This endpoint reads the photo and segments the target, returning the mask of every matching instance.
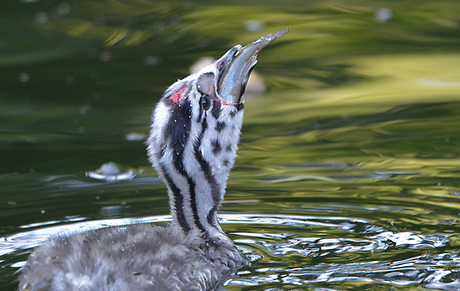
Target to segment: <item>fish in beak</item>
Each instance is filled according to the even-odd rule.
[[[217,81],[217,92],[220,98],[225,100],[225,103],[229,105],[235,105],[240,104],[244,101],[242,99],[247,83],[248,79],[253,69],[257,62],[257,55],[262,49],[276,39],[286,34],[290,30],[286,29],[281,31],[267,35],[243,47],[240,45],[236,45],[221,57],[217,62],[219,73]]]

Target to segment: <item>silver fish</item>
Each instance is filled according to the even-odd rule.
[[[226,100],[227,104],[238,104],[242,102],[242,96],[245,90],[248,79],[251,72],[257,62],[257,55],[264,47],[276,39],[287,33],[290,29],[284,29],[284,30],[264,36],[253,42],[241,48],[241,46],[237,45],[224,55],[221,59],[227,58],[232,58],[228,65],[224,66],[224,72],[221,73],[218,82],[217,91],[220,97]]]

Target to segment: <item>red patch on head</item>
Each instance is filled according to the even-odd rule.
[[[169,100],[176,104],[179,103],[180,100],[186,88],[185,86],[183,87],[174,93],[169,97]]]

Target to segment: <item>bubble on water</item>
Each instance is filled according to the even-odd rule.
[[[28,73],[24,72],[23,72],[19,74],[19,78],[20,82],[23,82],[24,83],[29,81],[30,79],[30,77]]]
[[[145,134],[136,132],[131,132],[127,134],[126,133],[125,139],[129,141],[137,141],[144,140],[145,138]]]
[[[34,21],[38,24],[43,24],[47,22],[49,17],[48,18],[48,14],[45,12],[39,12],[37,13],[36,13],[34,17]]]
[[[143,63],[147,66],[152,66],[157,65],[161,63],[161,58],[157,56],[149,55],[144,58]]]
[[[392,18],[392,12],[390,9],[386,8],[382,8],[378,10],[377,11],[375,15],[377,22],[381,23],[385,23],[387,21]]]
[[[86,176],[95,179],[108,181],[112,181],[133,180],[136,175],[138,173],[130,169],[131,170],[125,170],[120,167],[116,164],[112,162],[109,162],[104,164],[98,169],[94,171],[90,171],[86,172]]]
[[[104,62],[108,62],[112,60],[113,56],[111,52],[105,51],[103,52],[101,52],[99,57],[100,59],[100,61]]]
[[[82,114],[86,114],[91,108],[91,104],[89,103],[87,104],[86,104],[80,107],[80,113]]]
[[[266,26],[262,23],[256,20],[250,20],[246,22],[245,27],[247,31],[254,32],[262,31],[265,27]]]
[[[53,9],[53,16],[55,17],[59,17],[63,16],[68,15],[71,9],[69,4],[67,3],[62,3]]]

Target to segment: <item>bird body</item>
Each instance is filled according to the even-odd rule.
[[[217,211],[224,197],[228,176],[235,160],[243,119],[244,103],[242,99],[247,79],[256,63],[256,56],[263,47],[288,31],[283,31],[262,38],[244,47],[237,45],[224,54],[220,59],[189,76],[176,82],[167,89],[155,108],[149,137],[146,141],[149,159],[167,186],[173,220],[170,226],[131,225],[123,227],[114,227],[54,238],[33,252],[22,269],[19,281],[19,290],[48,290],[52,291],[71,290],[214,290],[246,262],[234,244],[223,232],[218,222]]]
[[[82,291],[99,290],[121,291],[130,290],[213,290],[245,263],[244,259],[235,246],[228,238],[216,238],[208,240],[202,240],[199,235],[184,235],[174,224],[166,227],[139,224],[122,227],[112,227],[53,239],[48,243],[38,249],[29,257],[28,264],[34,272],[29,272],[25,269],[27,280],[37,283],[30,289],[22,290],[48,290],[52,291],[67,290],[78,290]]]

